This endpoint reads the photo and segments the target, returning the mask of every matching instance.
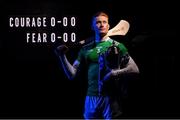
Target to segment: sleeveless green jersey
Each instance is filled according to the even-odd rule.
[[[85,61],[83,65],[87,65],[88,71],[87,69],[88,75],[88,84],[87,95],[91,96],[104,95],[107,93],[103,93],[102,89],[101,91],[101,81],[103,77],[107,72],[106,60],[105,59],[105,54],[107,51],[109,47],[113,45],[113,40],[111,39],[106,40],[108,41],[97,42],[99,43],[92,42],[86,45],[82,48],[81,49],[78,55],[77,61],[78,60],[81,64],[84,59]],[[115,42],[115,46],[116,46],[119,48],[120,56],[126,56],[128,53],[127,49],[123,44],[116,41]]]

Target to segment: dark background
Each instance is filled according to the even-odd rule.
[[[157,3],[156,1],[125,1],[97,0],[75,1],[71,0],[53,1],[48,0],[42,1],[29,0],[19,1],[13,1],[7,0],[2,2],[1,13],[1,37],[0,41],[1,61],[0,96],[1,100],[0,105],[0,118],[82,118],[84,99],[86,88],[86,82],[83,72],[81,78],[75,79],[75,81],[69,81],[64,74],[59,64],[58,58],[54,55],[54,50],[57,45],[62,44],[62,41],[54,43],[44,43],[30,44],[26,43],[25,33],[28,31],[44,32],[48,33],[53,32],[62,32],[72,30],[76,31],[78,41],[86,38],[92,34],[90,26],[92,15],[96,12],[102,10],[108,13],[110,17],[110,23],[111,27],[115,26],[122,18],[130,22],[130,30],[126,36],[115,36],[114,38],[125,44],[127,47],[131,56],[133,57],[140,69],[140,75],[137,79],[129,81],[128,88],[128,93],[124,107],[124,118],[180,118],[179,89],[178,80],[179,82],[179,61],[178,45],[177,43],[179,39],[177,30],[178,26],[178,8],[177,3],[173,1],[165,2],[165,1]],[[49,17],[54,16],[61,19],[64,16],[73,16],[75,15],[77,19],[77,28],[70,28],[42,28],[9,28],[9,17],[14,16],[44,16]],[[76,57],[77,53],[81,46],[72,47],[68,54],[71,64]],[[70,45],[73,43],[68,43],[66,44]]]

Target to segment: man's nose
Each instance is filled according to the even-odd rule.
[[[102,23],[101,22],[100,27],[104,27],[104,24]]]

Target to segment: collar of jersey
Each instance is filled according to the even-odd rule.
[[[102,41],[97,42],[95,43],[100,43],[108,41],[110,38],[111,37],[108,37]]]

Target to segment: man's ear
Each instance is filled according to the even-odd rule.
[[[110,28],[110,24],[108,24],[108,31]]]

